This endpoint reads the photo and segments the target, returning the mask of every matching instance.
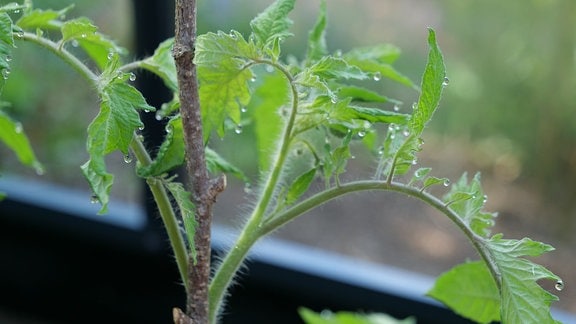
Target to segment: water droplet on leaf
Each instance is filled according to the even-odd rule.
[[[239,124],[239,126],[238,124],[234,130],[235,133],[237,134],[241,134],[243,130],[242,125]]]
[[[442,85],[443,86],[448,86],[450,81],[448,77],[444,77],[444,79]]]
[[[231,31],[229,35],[232,39],[236,40],[237,39],[237,35],[233,32]]]
[[[244,188],[244,192],[247,193],[247,194],[252,192],[252,187],[250,183],[245,183]]]
[[[241,109],[240,109],[242,113],[243,113],[247,112],[247,108],[245,107],[241,107]]]
[[[266,65],[265,70],[266,68],[266,72],[270,73],[274,72],[274,67],[271,65]]]
[[[16,122],[15,125],[14,131],[19,134],[23,132],[23,127],[21,123],[20,122]]]
[[[163,116],[159,113],[158,113],[155,115],[155,119],[158,121],[162,120],[163,118]]]
[[[97,195],[96,194],[92,194],[90,198],[90,203],[95,204],[100,202],[100,201]]]
[[[338,57],[342,57],[343,52],[341,52],[343,51],[339,49],[335,51],[334,56],[340,58]]]
[[[126,154],[125,156],[124,154],[124,162],[127,163],[131,163],[132,161],[132,156],[130,154]]]
[[[362,138],[366,136],[366,131],[364,130],[360,130],[360,132],[359,130],[357,134],[358,136],[358,137]]]
[[[330,98],[331,103],[336,104],[338,100],[337,97],[334,96]]]
[[[563,290],[564,288],[564,284],[562,280],[558,280],[555,285],[555,289],[559,291]]]
[[[406,130],[403,130],[402,134],[406,137],[407,137],[411,134],[410,133],[408,129],[404,129]]]
[[[448,179],[444,179],[443,181],[443,185],[446,187],[450,185],[450,180]]]
[[[483,197],[483,203],[486,203],[488,199],[488,197],[489,196],[485,195]]]
[[[111,52],[108,53],[107,58],[108,60],[112,60],[114,57],[115,53],[111,51]]]
[[[78,47],[79,46],[79,42],[75,39],[71,41],[71,45],[74,47]]]
[[[8,62],[12,61],[12,57],[9,55],[8,54],[5,58],[6,62]]]
[[[86,38],[87,36],[87,34],[86,33],[82,33],[81,36],[81,38]]]
[[[134,81],[136,80],[136,75],[134,73],[130,73],[129,76],[129,80],[133,82]]]
[[[16,32],[16,36],[19,38],[23,38],[25,34],[24,31],[21,30]]]
[[[393,109],[396,113],[397,112],[400,110],[400,106],[395,104],[393,107]]]
[[[415,159],[413,160],[412,160],[411,164],[414,165],[418,164],[417,163],[417,160]]]
[[[3,69],[1,73],[2,73],[2,76],[5,80],[8,79],[9,76],[11,72],[11,70],[7,68],[5,69]]]
[[[382,77],[380,72],[377,72],[373,74],[372,77],[374,81],[380,81]]]

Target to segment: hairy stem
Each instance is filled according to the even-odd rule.
[[[260,227],[262,237],[270,233],[308,211],[318,206],[336,198],[347,194],[356,192],[377,190],[398,192],[418,199],[433,207],[445,215],[455,224],[456,224],[473,245],[481,257],[486,263],[491,274],[500,289],[500,274],[495,261],[485,247],[483,238],[474,233],[453,210],[448,207],[446,203],[426,192],[414,187],[399,183],[394,182],[371,180],[373,181],[360,181],[344,184],[321,192],[272,217]]]
[[[231,283],[234,276],[253,244],[262,236],[261,231],[261,226],[263,222],[266,211],[271,202],[281,176],[283,168],[289,153],[292,132],[296,117],[298,105],[298,99],[297,90],[290,72],[272,61],[263,60],[255,63],[269,64],[273,66],[283,73],[289,82],[292,90],[292,105],[290,114],[282,135],[278,142],[279,150],[276,159],[263,187],[260,197],[252,213],[234,245],[224,258],[222,262],[217,269],[210,286],[210,322],[215,323],[223,301],[226,292]]]

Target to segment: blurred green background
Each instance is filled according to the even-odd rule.
[[[404,51],[396,67],[417,83],[425,65],[427,27],[435,27],[445,58],[450,84],[446,90],[439,110],[425,134],[426,144],[420,164],[432,166],[436,175],[456,178],[463,172],[482,171],[490,208],[501,212],[501,226],[511,235],[526,235],[552,243],[569,256],[576,246],[576,55],[576,0],[492,0],[474,1],[440,0],[328,0],[328,45],[331,51],[379,43],[393,43]],[[14,54],[13,69],[1,99],[11,102],[10,114],[22,122],[40,159],[46,167],[44,178],[88,190],[77,167],[87,159],[84,147],[85,127],[97,112],[97,103],[89,88],[68,68],[45,51],[20,43]],[[199,32],[235,29],[247,34],[249,20],[271,1],[199,0]],[[127,48],[132,49],[131,1],[94,1],[80,0],[69,16],[85,15],[94,20],[101,30]],[[303,58],[307,33],[314,23],[319,1],[298,1],[293,16],[295,37],[287,40],[284,52]],[[120,177],[115,186],[116,195],[131,201],[138,200],[139,189],[131,167],[123,164],[119,153],[111,157],[112,167]],[[385,94],[406,101],[402,109],[408,109],[418,95],[389,82],[382,82],[380,90]],[[19,165],[8,151],[0,147],[0,172],[37,176]],[[71,1],[36,1],[37,7],[66,7]]]

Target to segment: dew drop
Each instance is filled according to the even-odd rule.
[[[321,317],[326,320],[331,319],[333,317],[333,313],[329,310],[322,310],[320,314]]]
[[[396,113],[397,112],[400,110],[400,106],[395,104],[393,107],[393,109]]]
[[[412,109],[415,110],[419,107],[418,106],[417,103],[413,103],[412,105]]]
[[[339,49],[335,51],[334,56],[337,57],[342,57],[343,53],[342,54],[342,50]]]
[[[250,80],[250,82],[256,82],[257,78],[254,76],[252,76]]]
[[[382,77],[380,72],[377,72],[373,74],[372,77],[374,81],[380,81]]]
[[[380,156],[384,154],[384,147],[382,146],[380,146],[377,152],[378,156],[379,154]]]
[[[43,167],[40,165],[39,165],[35,167],[36,174],[39,176],[40,176],[44,175],[45,171]]]
[[[488,199],[488,197],[489,196],[485,195],[483,197],[483,203],[486,203]]]
[[[15,126],[14,131],[19,134],[23,132],[23,127],[21,123],[20,122],[16,122],[18,123],[15,123]]]
[[[358,137],[362,138],[366,136],[366,131],[362,130],[361,130],[359,132],[358,130],[358,134],[357,132]]]
[[[396,135],[395,132],[391,132],[390,135],[390,139],[393,139],[391,140],[395,139]]]
[[[158,121],[162,120],[163,118],[161,114],[159,113],[158,112],[155,116],[155,119]]]
[[[558,280],[555,285],[555,289],[559,291],[563,290],[564,288],[564,284],[562,280]]]
[[[331,103],[336,104],[338,100],[337,97],[334,96],[330,98]]]
[[[14,12],[14,14],[16,14],[20,13],[21,10],[20,9],[16,9],[12,12]]]
[[[414,165],[418,164],[417,163],[417,160],[415,159],[413,160],[412,160],[411,164]]]
[[[407,137],[411,134],[410,133],[408,129],[404,129],[406,130],[403,130],[402,134],[406,137]]]
[[[270,73],[274,72],[274,67],[271,65],[266,65],[265,69],[266,71],[266,72]]]
[[[448,179],[444,179],[443,184],[446,188],[447,187],[450,185],[450,180]]]
[[[242,125],[239,124],[239,126],[238,124],[234,130],[235,133],[237,134],[241,134],[243,130]]]
[[[8,62],[12,61],[12,57],[9,55],[8,54],[5,58],[6,62]]]
[[[132,82],[136,80],[136,76],[135,74],[131,72],[129,75],[129,80],[132,81]]]
[[[82,33],[81,36],[81,38],[86,38],[87,36],[87,34],[86,33]]]
[[[71,45],[74,47],[78,47],[79,46],[79,42],[75,39],[71,41]]]
[[[229,37],[235,40],[237,39],[237,35],[233,32],[230,32],[229,36],[231,36]]]
[[[139,131],[143,131],[145,128],[145,126],[143,125],[139,126],[138,129]]]
[[[448,77],[444,77],[442,85],[442,86],[446,87],[444,86],[448,86],[450,81]]]
[[[248,194],[252,192],[252,185],[249,183],[245,183],[244,187],[243,191],[244,189],[244,192]]]
[[[16,32],[16,36],[19,38],[23,38],[25,34],[23,30],[20,30]]]
[[[418,169],[414,174],[415,177],[418,178],[422,178],[426,173],[426,169]]]
[[[243,113],[247,112],[247,108],[245,107],[241,107],[241,109],[240,109],[242,113]]]
[[[124,154],[124,162],[127,163],[131,163],[132,161],[133,160],[131,155],[130,154],[126,154],[125,156]]]
[[[109,60],[112,60],[114,58],[115,54],[115,52],[111,52],[113,51],[109,52],[107,55],[107,59]]]
[[[100,202],[100,201],[97,195],[96,194],[92,194],[90,198],[90,203],[95,204]]]
[[[145,114],[146,113],[148,113],[152,110],[148,109],[144,109]]]
[[[11,70],[7,68],[5,69],[3,69],[1,73],[4,80],[8,79],[9,76],[11,72]]]

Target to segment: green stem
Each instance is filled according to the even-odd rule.
[[[433,207],[449,218],[452,222],[456,224],[473,245],[481,257],[486,263],[491,274],[500,289],[500,274],[496,262],[484,244],[484,239],[473,232],[471,228],[450,208],[444,202],[428,193],[414,187],[399,183],[394,182],[371,180],[373,181],[359,181],[349,183],[323,191],[311,197],[276,215],[263,224],[260,229],[260,235],[263,236],[272,232],[306,212],[335,198],[351,193],[356,192],[378,190],[398,192],[418,199]]]
[[[217,269],[211,283],[209,296],[210,310],[210,322],[215,324],[226,291],[230,285],[235,274],[254,243],[262,236],[260,226],[262,225],[266,211],[271,202],[275,192],[283,170],[285,162],[289,154],[290,141],[296,118],[298,103],[298,94],[291,73],[282,66],[274,62],[266,60],[261,60],[254,63],[268,64],[274,67],[283,73],[289,82],[292,90],[292,106],[290,114],[279,143],[280,148],[275,162],[264,185],[260,198],[247,222],[239,236],[235,244],[225,257]]]
[[[187,263],[188,255],[185,244],[180,232],[176,216],[173,209],[168,195],[160,179],[148,178],[147,183],[152,193],[167,231],[169,239],[173,248],[177,264],[182,280],[188,291],[188,284]],[[34,43],[50,51],[69,65],[83,77],[87,80],[94,89],[98,89],[98,76],[72,54],[63,48],[60,44],[32,33],[25,33],[17,38]],[[130,146],[139,163],[143,166],[149,165],[152,161],[141,140],[136,136],[134,136]],[[124,67],[133,68],[132,64]]]

